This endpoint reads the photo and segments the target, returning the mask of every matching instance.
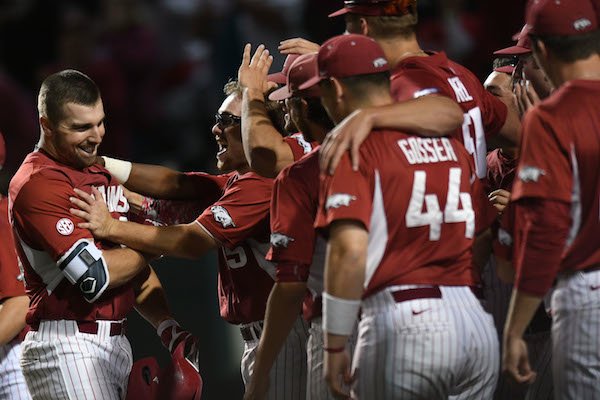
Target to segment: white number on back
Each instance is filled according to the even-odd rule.
[[[486,162],[487,148],[485,134],[481,115],[481,111],[479,107],[475,107],[464,114],[464,119],[462,127],[463,141],[465,147],[469,154],[473,156],[475,164],[476,174],[478,178],[482,179],[486,176],[487,170],[487,160]],[[473,128],[475,137],[474,139],[471,131]]]
[[[469,238],[473,238],[475,229],[475,218],[470,193],[460,192],[461,174],[461,168],[451,168],[449,172],[449,177],[446,204],[443,214],[441,211],[438,198],[436,194],[425,194],[426,186],[426,171],[415,171],[412,192],[405,218],[407,228],[426,226],[430,226],[429,238],[430,242],[440,240],[442,223],[454,223],[465,222],[465,237]],[[425,205],[425,212],[423,212],[423,205]],[[462,207],[459,209],[459,200]]]

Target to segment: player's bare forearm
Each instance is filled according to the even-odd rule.
[[[242,136],[245,155],[252,169],[260,175],[268,177],[275,177],[280,170],[293,162],[293,154],[291,148],[285,142],[282,136],[274,127],[267,113],[264,96],[261,90],[245,88],[243,92],[242,117],[244,122],[242,125]]]
[[[136,309],[140,315],[146,319],[156,330],[161,322],[169,319],[173,319],[171,312],[169,308],[164,289],[158,277],[152,267],[148,265],[134,280],[134,289],[136,293]]]
[[[254,373],[264,374],[267,376],[275,359],[300,313],[302,304],[306,291],[306,282],[283,282],[274,284],[270,294],[267,305],[264,322],[264,326],[256,356],[254,369]]]
[[[195,222],[188,224],[184,224],[165,226],[142,225],[133,222],[112,220],[113,222],[106,238],[113,242],[123,244],[128,247],[138,250],[144,253],[166,255],[185,258],[197,258],[201,256],[211,249],[217,247],[218,243]]]
[[[1,304],[0,309],[0,347],[10,342],[25,327],[25,318],[29,305],[29,298],[24,295],[22,296],[17,296],[5,299]]]
[[[521,137],[521,129],[522,131],[521,121],[518,113],[512,107],[508,107],[507,117],[504,124],[497,135],[498,142],[497,143],[502,150],[508,154],[515,152],[515,147],[518,149],[520,145]]]
[[[184,173],[162,166],[134,163],[127,181],[124,185],[128,189],[138,193],[158,199],[181,200],[186,200],[197,199],[202,196],[202,186],[192,180]]]
[[[504,337],[505,339],[510,336],[515,337],[522,337],[526,328],[533,317],[539,306],[542,301],[542,297],[533,296],[513,288],[513,290],[504,329]]]
[[[108,289],[118,287],[130,281],[140,273],[147,266],[148,260],[146,256],[139,252],[132,249],[124,248],[117,248],[115,249],[103,250],[103,256],[107,265],[109,273],[109,282]]]

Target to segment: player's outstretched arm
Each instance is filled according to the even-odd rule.
[[[264,399],[268,390],[269,380],[269,373],[273,364],[293,326],[301,308],[307,286],[305,282],[278,282],[273,286],[268,300],[263,329],[255,358],[255,362],[250,382],[246,389],[244,400],[250,400]]]
[[[102,251],[102,256],[107,265],[109,280],[107,289],[118,287],[130,281],[134,278],[146,267],[149,257],[135,250],[126,248],[116,248]]]
[[[266,177],[275,177],[280,170],[294,161],[291,148],[284,141],[281,133],[277,131],[268,115],[265,103],[265,94],[270,87],[267,81],[267,75],[273,59],[263,45],[259,45],[251,59],[251,45],[247,44],[244,49],[242,63],[238,72],[238,81],[243,89],[242,108],[242,138],[245,155],[252,169],[259,174]]]
[[[29,307],[29,297],[24,295],[4,299],[0,306],[0,347],[12,341],[17,334],[25,327],[25,317]]]
[[[349,115],[328,134],[321,148],[320,157],[321,168],[323,172],[333,173],[344,153],[350,149],[353,168],[357,171],[359,163],[359,147],[373,129],[394,129],[426,136],[441,136],[449,133],[461,126],[464,118],[463,113],[458,104],[447,96],[429,95],[404,102],[384,106],[360,109]]]
[[[278,49],[281,54],[307,54],[311,53],[318,52],[320,48],[319,44],[298,37],[284,40],[280,42]]]
[[[209,250],[218,246],[214,238],[210,235],[196,222],[184,224],[159,227],[150,225],[143,225],[126,221],[120,221],[112,218],[98,190],[93,187],[92,196],[78,189],[74,189],[79,198],[71,197],[71,202],[79,209],[70,209],[71,213],[87,221],[77,225],[81,228],[90,230],[96,239],[102,239],[121,244],[148,254],[157,254],[168,255],[186,258],[198,258]]]
[[[102,158],[105,168],[115,177],[128,189],[137,193],[159,199],[182,200],[189,200],[201,198],[205,193],[204,186],[199,184],[198,179],[184,173],[163,166],[135,163],[103,156]]]

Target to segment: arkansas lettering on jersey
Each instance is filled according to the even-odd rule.
[[[98,320],[107,319],[114,320],[123,319],[134,305],[134,294],[130,284],[106,291],[93,303],[88,303],[78,288],[67,281],[63,273],[57,266],[59,260],[66,258],[80,240],[94,241],[90,231],[76,227],[81,220],[70,213],[71,204],[68,198],[75,195],[73,189],[78,188],[90,194],[93,186],[101,192],[113,217],[123,219],[129,207],[122,188],[103,167],[96,165],[79,171],[56,161],[45,152],[42,150],[29,154],[11,181],[9,191],[10,210],[17,249],[24,267],[25,280],[30,303],[27,321],[30,325],[42,319]],[[119,245],[109,242],[97,242],[98,248],[109,249]]]
[[[266,258],[276,264],[276,282],[307,282],[309,293],[305,299],[303,306],[304,318],[308,320],[321,315],[321,304],[317,299],[323,291],[323,275],[326,245],[322,237],[317,238],[314,223],[318,207],[319,200],[318,191],[314,189],[319,187],[319,151],[317,147],[305,157],[282,170],[275,181],[271,203],[271,247]]]
[[[251,171],[241,175],[236,172],[230,174],[228,179],[222,188],[222,196],[215,202],[204,210],[197,220],[201,227],[221,244],[219,252],[219,284],[218,288],[221,316],[229,322],[236,324],[253,322],[263,319],[267,300],[274,282],[274,266],[265,259],[269,244],[269,207],[273,183],[272,179],[262,177]]]
[[[453,138],[421,138],[394,131],[381,131],[370,134],[360,149],[361,162],[359,171],[353,171],[346,153],[333,176],[322,175],[319,206],[316,222],[318,228],[325,229],[335,220],[353,220],[361,222],[369,232],[364,298],[388,286],[404,284],[469,285],[475,284],[471,260],[471,248],[475,231],[475,213],[472,207],[471,193],[475,184],[479,184],[469,156],[462,145]]]
[[[530,197],[563,202],[571,206],[571,225],[561,264],[560,270],[581,270],[600,263],[600,248],[598,242],[600,235],[600,157],[600,115],[598,111],[598,101],[600,97],[600,81],[569,81],[558,89],[548,98],[526,115],[524,122],[523,139],[520,159],[511,199],[515,201]],[[519,229],[520,221],[515,221],[515,229]]]
[[[448,59],[444,53],[440,52],[421,57],[409,57],[402,60],[394,69],[391,76],[391,85],[392,95],[396,101],[403,101],[431,94],[443,95],[454,99],[464,111],[464,121],[462,127],[453,133],[453,137],[463,143],[469,154],[473,157],[478,178],[485,179],[486,175],[486,159],[487,149],[486,138],[496,134],[502,127],[506,121],[507,111],[506,105],[485,90],[477,77],[470,71],[464,67]]]

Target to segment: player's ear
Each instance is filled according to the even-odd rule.
[[[360,32],[362,35],[369,36],[369,28],[367,20],[364,18],[360,18]]]
[[[344,87],[339,80],[333,77],[330,80],[333,91],[334,90],[336,102],[341,102],[343,98],[345,93],[345,89]]]
[[[51,136],[52,134],[52,125],[48,119],[48,118],[44,116],[40,116],[39,119],[39,123],[45,136]]]

